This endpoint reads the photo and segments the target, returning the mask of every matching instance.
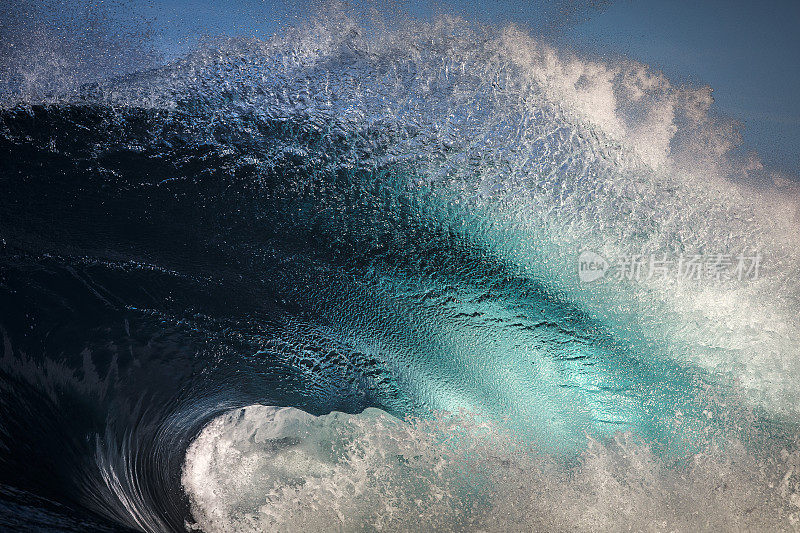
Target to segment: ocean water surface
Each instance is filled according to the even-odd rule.
[[[796,531],[800,526],[800,260],[797,188],[739,152],[729,121],[712,113],[710,89],[673,83],[656,69],[632,60],[585,58],[511,25],[485,25],[455,17],[381,22],[334,6],[266,39],[216,39],[160,66],[96,82],[42,88],[49,71],[25,71],[0,110],[0,523],[8,530],[71,531]]]

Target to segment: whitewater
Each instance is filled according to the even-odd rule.
[[[714,113],[710,88],[673,83],[656,69],[631,60],[582,57],[513,26],[484,25],[445,15],[429,21],[362,16],[336,5],[269,39],[216,39],[160,67],[95,82],[51,87],[53,61],[21,72],[18,91],[0,106],[0,308],[0,408],[1,509],[23,509],[15,526],[57,531],[127,528],[140,531],[796,531],[800,529],[800,284],[798,190],[795,182],[742,151],[734,123]],[[588,282],[580,276],[579,256],[599,257],[759,256],[761,269],[751,277],[612,276]]]

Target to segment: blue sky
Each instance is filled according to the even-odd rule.
[[[643,61],[660,69],[672,79],[712,85],[717,112],[736,118],[744,124],[744,144],[756,149],[768,164],[800,173],[800,46],[800,0],[751,2],[711,0],[629,1],[616,3],[582,23],[566,29],[558,39],[574,47],[620,54]]]
[[[744,149],[756,149],[767,164],[800,175],[800,58],[800,0],[753,1],[727,0],[637,0],[578,2],[567,0],[513,1],[453,0],[427,1],[399,0],[396,5],[422,17],[441,11],[457,12],[470,19],[499,23],[510,21],[546,35],[560,45],[610,57],[624,55],[659,68],[672,80],[713,86],[716,112],[743,122]],[[201,35],[227,34],[268,36],[280,26],[307,15],[311,11],[310,0],[279,2],[272,0],[239,0],[230,2],[167,0],[138,3],[129,16],[146,16],[153,19],[159,45],[165,51],[175,53],[188,47]]]

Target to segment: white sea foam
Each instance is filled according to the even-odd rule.
[[[797,531],[800,506],[800,455],[785,450],[773,456],[752,456],[737,442],[727,442],[724,450],[708,449],[677,463],[666,461],[628,434],[603,442],[592,440],[574,464],[567,464],[529,448],[491,424],[463,416],[401,421],[372,408],[357,416],[338,413],[315,417],[296,409],[254,405],[222,415],[208,424],[188,450],[182,478],[196,522],[190,526],[211,532],[302,531]]]

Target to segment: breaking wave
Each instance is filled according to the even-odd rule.
[[[0,108],[0,324],[4,345],[0,369],[0,515],[6,525],[61,530],[132,528],[141,531],[382,530],[797,530],[800,506],[796,419],[800,402],[800,272],[796,185],[736,151],[735,127],[710,113],[710,89],[674,85],[659,72],[636,62],[590,60],[556,48],[512,26],[483,26],[448,16],[425,21],[368,21],[336,7],[269,40],[236,39],[211,42],[165,66],[40,94],[16,92]],[[577,257],[587,251],[599,257],[763,257],[758,276],[685,279],[649,276],[581,282]],[[26,71],[25,87],[35,87],[35,69]]]

